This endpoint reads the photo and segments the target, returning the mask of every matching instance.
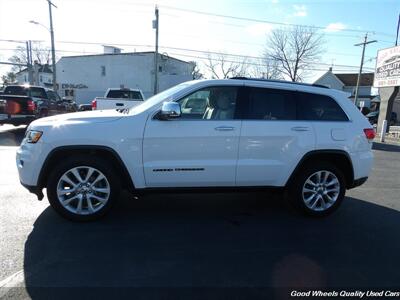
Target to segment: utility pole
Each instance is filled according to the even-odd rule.
[[[377,42],[377,40],[375,40],[367,41],[368,37],[368,33],[366,33],[364,38],[364,42],[353,45],[355,46],[359,46],[363,45],[362,55],[361,60],[359,72],[357,80],[356,90],[355,93],[354,104],[357,105],[358,96],[359,92],[360,79],[364,62],[364,57],[366,45],[368,44]]]
[[[31,86],[33,83],[32,65],[31,47],[31,41],[26,41],[27,60],[27,65],[28,77],[28,81]]]
[[[56,74],[55,52],[54,32],[53,29],[52,10],[52,6],[54,6],[56,9],[57,7],[49,0],[47,0],[49,7],[50,28],[51,42],[52,62],[53,82],[53,90],[57,92]]]
[[[154,60],[154,94],[157,94],[158,92],[158,40],[159,20],[159,12],[157,4],[155,7],[155,15],[156,19],[154,20],[153,21],[153,29],[157,30],[156,31],[155,51]]]

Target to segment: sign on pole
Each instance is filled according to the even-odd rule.
[[[400,46],[384,49],[378,51],[374,81],[374,87],[387,87],[400,86]]]

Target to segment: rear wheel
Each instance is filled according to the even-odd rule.
[[[344,198],[345,192],[345,180],[342,171],[331,164],[326,162],[309,164],[298,172],[295,178],[289,188],[288,193],[288,200],[294,207],[304,214],[312,216],[325,216],[335,211],[340,205]]]
[[[87,156],[80,156],[68,160],[56,166],[49,178],[47,186],[47,193],[50,204],[60,215],[74,221],[88,221],[97,219],[103,216],[108,212],[119,193],[120,188],[114,172],[112,166],[105,161]]]

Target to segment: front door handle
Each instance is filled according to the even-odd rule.
[[[124,103],[116,103],[116,106],[124,106]]]
[[[233,131],[234,129],[234,127],[226,126],[218,126],[220,127],[216,127],[215,130],[218,131]]]
[[[303,126],[295,126],[297,127],[292,127],[291,130],[294,131],[309,131],[310,129],[309,127]]]

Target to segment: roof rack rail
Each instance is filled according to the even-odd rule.
[[[262,81],[268,82],[281,83],[293,84],[297,85],[310,86],[316,87],[329,89],[329,87],[323,85],[317,84],[312,84],[297,82],[288,81],[282,80],[271,79],[255,78],[251,78],[238,76],[236,77],[232,77],[228,79],[237,80],[243,80]]]

